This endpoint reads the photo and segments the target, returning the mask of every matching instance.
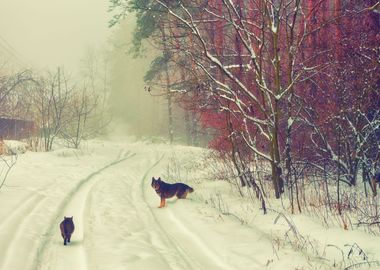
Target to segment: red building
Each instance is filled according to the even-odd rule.
[[[0,140],[9,139],[18,140],[28,138],[37,134],[37,129],[35,123],[32,121],[23,120],[19,119],[5,118],[0,118]]]

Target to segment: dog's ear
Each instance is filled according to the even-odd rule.
[[[158,181],[161,181],[161,178],[159,176]]]
[[[152,181],[157,180],[153,177],[152,177]]]

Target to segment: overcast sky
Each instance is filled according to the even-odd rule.
[[[53,68],[62,65],[69,69],[76,69],[87,47],[99,47],[104,45],[110,32],[108,26],[109,14],[107,13],[108,5],[108,0],[0,0],[0,50],[5,50],[9,53],[14,49],[13,53],[18,54],[22,61],[27,62],[32,65],[39,68]]]

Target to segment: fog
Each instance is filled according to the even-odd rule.
[[[12,60],[34,68],[54,68],[59,65],[64,66],[72,70],[77,70],[79,61],[87,47],[95,47],[104,46],[110,33],[107,23],[109,19],[108,8],[108,0],[0,0],[0,51],[5,51],[11,56]]]
[[[167,137],[168,132],[166,100],[163,96],[155,97],[145,90],[146,85],[142,79],[149,67],[151,62],[158,53],[158,52],[147,44],[145,44],[146,51],[142,57],[134,58],[128,52],[131,47],[135,22],[134,16],[130,15],[118,28],[113,37],[113,49],[110,57],[112,65],[111,72],[111,86],[112,90],[111,99],[113,110],[116,116],[121,123],[128,124],[128,131],[139,136],[156,135]]]
[[[135,59],[128,54],[130,47],[135,20],[132,14],[121,24],[109,29],[108,22],[111,16],[108,12],[108,0],[0,0],[0,55],[2,63],[6,61],[16,64],[18,68],[27,68],[37,72],[43,72],[49,70],[56,70],[58,66],[65,68],[66,72],[83,74],[84,59],[90,54],[107,55],[108,84],[110,93],[110,106],[114,121],[112,131],[117,123],[117,127],[128,126],[128,132],[140,136],[158,135],[167,136],[168,132],[166,107],[164,98],[154,98],[145,91],[143,77],[150,64],[156,52],[149,47],[144,57]]]

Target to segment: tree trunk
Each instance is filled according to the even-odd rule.
[[[166,59],[165,64],[164,70],[165,70],[166,90],[167,105],[168,111],[168,127],[169,141],[171,145],[173,142],[173,138],[174,134],[173,129],[173,123],[172,102],[172,93],[171,95],[170,89],[171,83],[169,74],[168,61],[167,62],[168,56],[169,51],[168,53],[167,43],[166,45],[167,40],[164,26],[162,26],[160,30],[161,30],[163,46],[163,53]]]

